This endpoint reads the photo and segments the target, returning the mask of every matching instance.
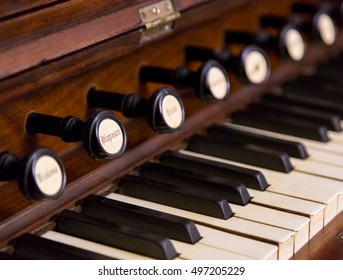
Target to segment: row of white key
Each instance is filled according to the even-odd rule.
[[[292,172],[292,176],[261,168],[186,151],[181,152],[208,159],[260,170],[266,177],[271,186],[264,192],[248,189],[252,197],[251,203],[246,206],[230,205],[235,213],[235,217],[225,221],[179,209],[117,194],[112,194],[107,197],[150,208],[189,218],[198,223],[197,227],[203,237],[198,244],[192,245],[174,240],[171,241],[180,254],[178,259],[288,259],[296,252],[343,209],[343,186],[331,180],[314,176]],[[335,134],[335,142],[330,144],[317,143],[313,141],[257,129],[232,125],[235,128],[294,141],[302,142],[308,149],[311,156],[311,161],[304,161],[292,158],[292,163],[302,172],[314,173],[316,169],[322,170],[321,175],[343,180],[343,176],[336,174],[343,162],[343,157],[334,153],[340,146],[343,152],[343,140]],[[51,231],[42,236],[50,239],[120,259],[150,259],[143,256],[78,238]],[[262,242],[254,239],[261,239],[268,243]],[[264,234],[265,230],[272,234]],[[330,167],[322,163],[329,163]]]
[[[329,144],[325,143],[315,143],[314,148],[310,145],[312,141],[308,141],[303,139],[253,128],[228,123],[227,126],[245,131],[287,140],[302,142],[310,151],[311,158],[308,160],[291,159],[296,171],[292,171],[289,175],[278,172],[246,164],[237,163],[232,161],[188,151],[179,151],[182,153],[207,159],[258,170],[264,174],[271,185],[266,192],[261,192],[249,189],[249,193],[253,196],[252,202],[276,209],[282,208],[286,211],[296,210],[294,213],[304,214],[310,218],[310,238],[312,238],[317,232],[337,215],[343,208],[343,201],[342,199],[343,187],[341,171],[340,163],[343,162],[343,156],[332,154],[335,149],[343,150],[343,142],[337,141],[333,141]],[[302,200],[315,203],[310,208],[305,211],[299,209]],[[286,196],[293,197],[299,200],[300,204],[290,204],[283,198]],[[270,198],[272,192],[284,195],[282,196],[283,203],[277,202],[277,197]]]
[[[310,156],[310,160],[329,164],[330,165],[335,165],[342,166],[343,162],[342,158],[343,154],[343,140],[336,140],[343,138],[343,135],[338,138],[337,134],[332,132],[329,134],[333,141],[326,142],[322,142],[289,135],[284,134],[256,128],[234,124],[226,121],[223,125],[224,125],[237,130],[248,132],[271,137],[297,142],[303,144],[306,148]],[[333,137],[334,134],[337,137]]]
[[[248,237],[252,239],[263,241],[263,247],[267,245],[265,243],[276,245],[276,246],[272,248],[278,249],[278,259],[289,259],[294,253],[296,232],[290,230],[259,223],[248,220],[235,217],[225,220],[204,215],[168,206],[115,193],[107,195],[108,198],[148,208],[186,218],[191,220],[206,227],[218,230],[224,233],[230,233],[237,236]],[[238,253],[243,255],[247,255],[246,250],[251,251],[252,247],[245,239],[241,242],[236,241],[231,243],[229,239],[223,238],[218,244],[221,249],[224,243],[228,244],[228,249],[233,250]],[[267,249],[268,255],[264,247],[261,251],[259,245],[255,247],[258,251],[257,255],[250,255],[251,257],[261,259],[269,259],[271,252]],[[212,238],[205,238],[203,239],[210,245],[214,245]],[[276,254],[274,251],[272,255]]]
[[[179,151],[182,153],[193,156],[202,158],[211,161],[216,161],[252,169],[257,169],[265,175],[270,186],[266,190],[266,192],[271,192],[281,194],[287,196],[318,203],[324,206],[323,227],[334,218],[343,208],[342,201],[343,187],[341,183],[337,181],[319,177],[294,171],[288,174],[262,168],[246,164],[234,162],[216,157],[201,154],[188,151]],[[310,233],[310,236],[313,237],[314,233]]]
[[[278,249],[277,246],[258,241],[224,232],[200,225],[196,225],[202,237],[200,241],[195,244],[190,244],[174,240],[170,240],[179,254],[179,256],[175,259],[187,259],[191,260],[212,259],[235,260],[264,259],[272,260],[277,258]],[[109,246],[86,240],[76,237],[54,231],[49,231],[42,235],[42,237],[62,243],[94,252],[118,259],[135,260],[141,260],[152,259],[149,257],[145,256]]]

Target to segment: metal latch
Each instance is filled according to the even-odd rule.
[[[171,0],[164,0],[140,9],[139,10],[140,17],[142,21],[146,28],[145,32],[143,32],[142,40],[149,40],[162,35],[173,30],[173,26],[176,19],[180,18],[180,12],[176,11],[173,4]]]

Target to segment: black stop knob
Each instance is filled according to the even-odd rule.
[[[230,83],[225,69],[216,61],[212,60],[208,60],[195,72],[191,71],[185,67],[179,67],[175,69],[169,69],[158,67],[149,67],[151,66],[142,67],[140,73],[140,81],[143,82],[149,82],[147,81],[170,84],[178,88],[193,88],[196,94],[200,100],[206,103],[214,103],[222,101],[228,97],[230,89]]]
[[[273,37],[269,35],[268,44],[271,49],[276,49],[280,57],[285,60],[289,60],[298,61],[304,58],[307,51],[307,44],[303,33],[298,26],[294,23],[282,17],[276,16],[263,16],[260,18],[261,28],[271,28],[275,29],[278,35]]]
[[[155,131],[159,133],[169,133],[180,129],[184,123],[184,106],[179,96],[170,88],[166,87],[162,87],[154,92],[149,99],[144,98],[136,93],[128,94],[123,94],[104,91],[93,88],[89,91],[87,99],[89,107],[98,107],[110,109],[117,111],[121,111],[125,117],[132,118],[145,116],[149,126]]]
[[[117,116],[116,116],[110,111],[105,110],[97,112],[93,115],[85,122],[73,116],[68,116],[64,118],[35,113],[31,113],[28,117],[26,123],[26,129],[27,133],[32,134],[40,133],[59,137],[66,142],[76,142],[81,141],[86,151],[95,159],[111,159],[116,158],[122,155],[126,148],[127,139],[125,127],[124,126]]]
[[[293,3],[292,7],[292,11],[294,15],[294,22],[300,27],[303,32],[311,37],[314,42],[318,43],[322,43],[326,45],[331,45],[335,43],[337,35],[337,28],[332,11],[328,5],[320,5],[320,6],[309,3]],[[310,16],[310,21],[306,17]]]
[[[6,151],[0,153],[0,181],[7,181],[18,180],[18,185],[20,190],[27,199],[34,201],[45,199],[56,199],[60,197],[64,191],[66,183],[66,173],[61,159],[51,149],[44,147],[40,147],[26,155],[24,159],[20,159],[12,153]]]
[[[270,27],[278,29],[275,36],[264,30],[262,30],[256,33],[251,32],[231,31],[227,31],[225,35],[225,40],[226,44],[237,43],[255,44],[260,47],[266,50],[275,51],[280,58],[286,60],[295,60],[297,61],[303,58],[307,49],[307,45],[304,37],[298,26],[293,23],[289,23],[278,17],[261,17],[261,26],[265,28]]]
[[[328,5],[330,10],[331,10],[331,14],[337,23],[341,26],[343,25],[343,3],[342,1],[334,0],[332,1],[327,2],[329,3],[323,3],[322,5],[326,4]]]
[[[248,84],[259,84],[265,82],[269,77],[270,72],[269,65],[269,60],[265,52],[260,48],[256,46],[251,45],[244,49],[240,55],[233,55],[227,50],[221,50],[202,47],[194,46],[187,46],[185,49],[185,54],[186,60],[191,61],[205,61],[211,59],[218,61],[221,65],[229,71],[233,70],[241,81]],[[251,71],[251,65],[249,69],[249,63],[253,63],[250,56],[255,56],[255,67],[259,67],[258,70],[263,71],[257,74],[261,76],[256,77],[256,74],[251,76],[249,71]]]

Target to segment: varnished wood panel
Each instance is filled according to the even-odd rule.
[[[48,5],[55,4],[64,1],[56,0],[15,0],[17,1],[9,0],[2,0],[0,3],[0,20],[5,17],[14,16],[15,14],[27,12],[33,9],[37,9],[45,7]]]
[[[343,211],[339,215],[314,237],[302,248],[295,254],[294,259],[297,260],[343,260]]]
[[[144,4],[139,2],[139,6],[135,5],[83,24],[58,32],[36,39],[25,40],[25,44],[13,49],[0,51],[0,77],[2,72],[3,79],[0,79],[0,104],[8,102],[17,96],[23,95],[47,85],[51,85],[70,76],[76,75],[107,61],[123,55],[144,45],[141,41],[144,28],[140,28],[134,31],[119,36],[115,36],[124,31],[123,24],[130,30],[141,25],[138,18],[138,8]],[[176,33],[199,22],[218,16],[223,13],[238,6],[242,6],[247,0],[237,2],[231,1],[216,0],[211,2],[210,8],[206,6],[206,14],[203,7],[197,5],[191,12],[185,12],[175,28]],[[182,8],[189,9],[190,1],[183,1]],[[0,30],[12,30],[7,26],[0,25]],[[14,46],[21,42],[15,42]],[[102,8],[108,7],[103,4]],[[199,0],[194,2],[205,2]],[[147,1],[144,5],[151,2]],[[217,12],[220,7],[220,13]]]
[[[1,26],[2,32],[6,36],[3,40],[0,64],[2,71],[0,71],[0,78],[4,78],[17,73],[69,54],[138,27],[142,25],[137,10],[145,5],[155,2],[152,0],[148,1],[140,2],[133,6],[124,6],[121,1],[102,2],[103,4],[99,6],[99,1],[93,1],[89,4],[82,1],[73,1],[62,6],[56,6],[49,9],[40,11],[38,15],[32,14],[28,15],[11,25],[12,21],[7,22]],[[109,13],[105,10],[114,10],[115,12]],[[13,63],[13,58],[16,58],[16,63]],[[101,14],[98,7],[103,9]],[[90,12],[88,11],[94,11],[95,15]],[[23,25],[28,27],[21,28]]]
[[[6,67],[1,67],[0,78],[6,77],[40,64],[60,57],[116,36],[120,34],[143,26],[139,16],[138,9],[157,2],[156,0],[130,0],[132,1],[108,0],[103,1],[95,0],[85,1],[78,0],[76,1],[70,1],[5,21],[0,24],[0,34],[1,66],[8,66]],[[191,1],[181,1],[177,6],[178,11],[182,12],[186,9],[200,3],[207,2],[204,0]],[[16,63],[8,64],[14,57],[18,59]]]

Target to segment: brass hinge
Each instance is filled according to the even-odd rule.
[[[149,40],[160,36],[173,30],[174,23],[176,19],[177,19],[181,16],[179,12],[175,9],[173,4],[171,0],[164,0],[140,9],[139,10],[140,17],[142,21],[146,28],[142,35],[142,40]]]
[[[337,237],[341,240],[343,241],[343,231],[339,233]]]

